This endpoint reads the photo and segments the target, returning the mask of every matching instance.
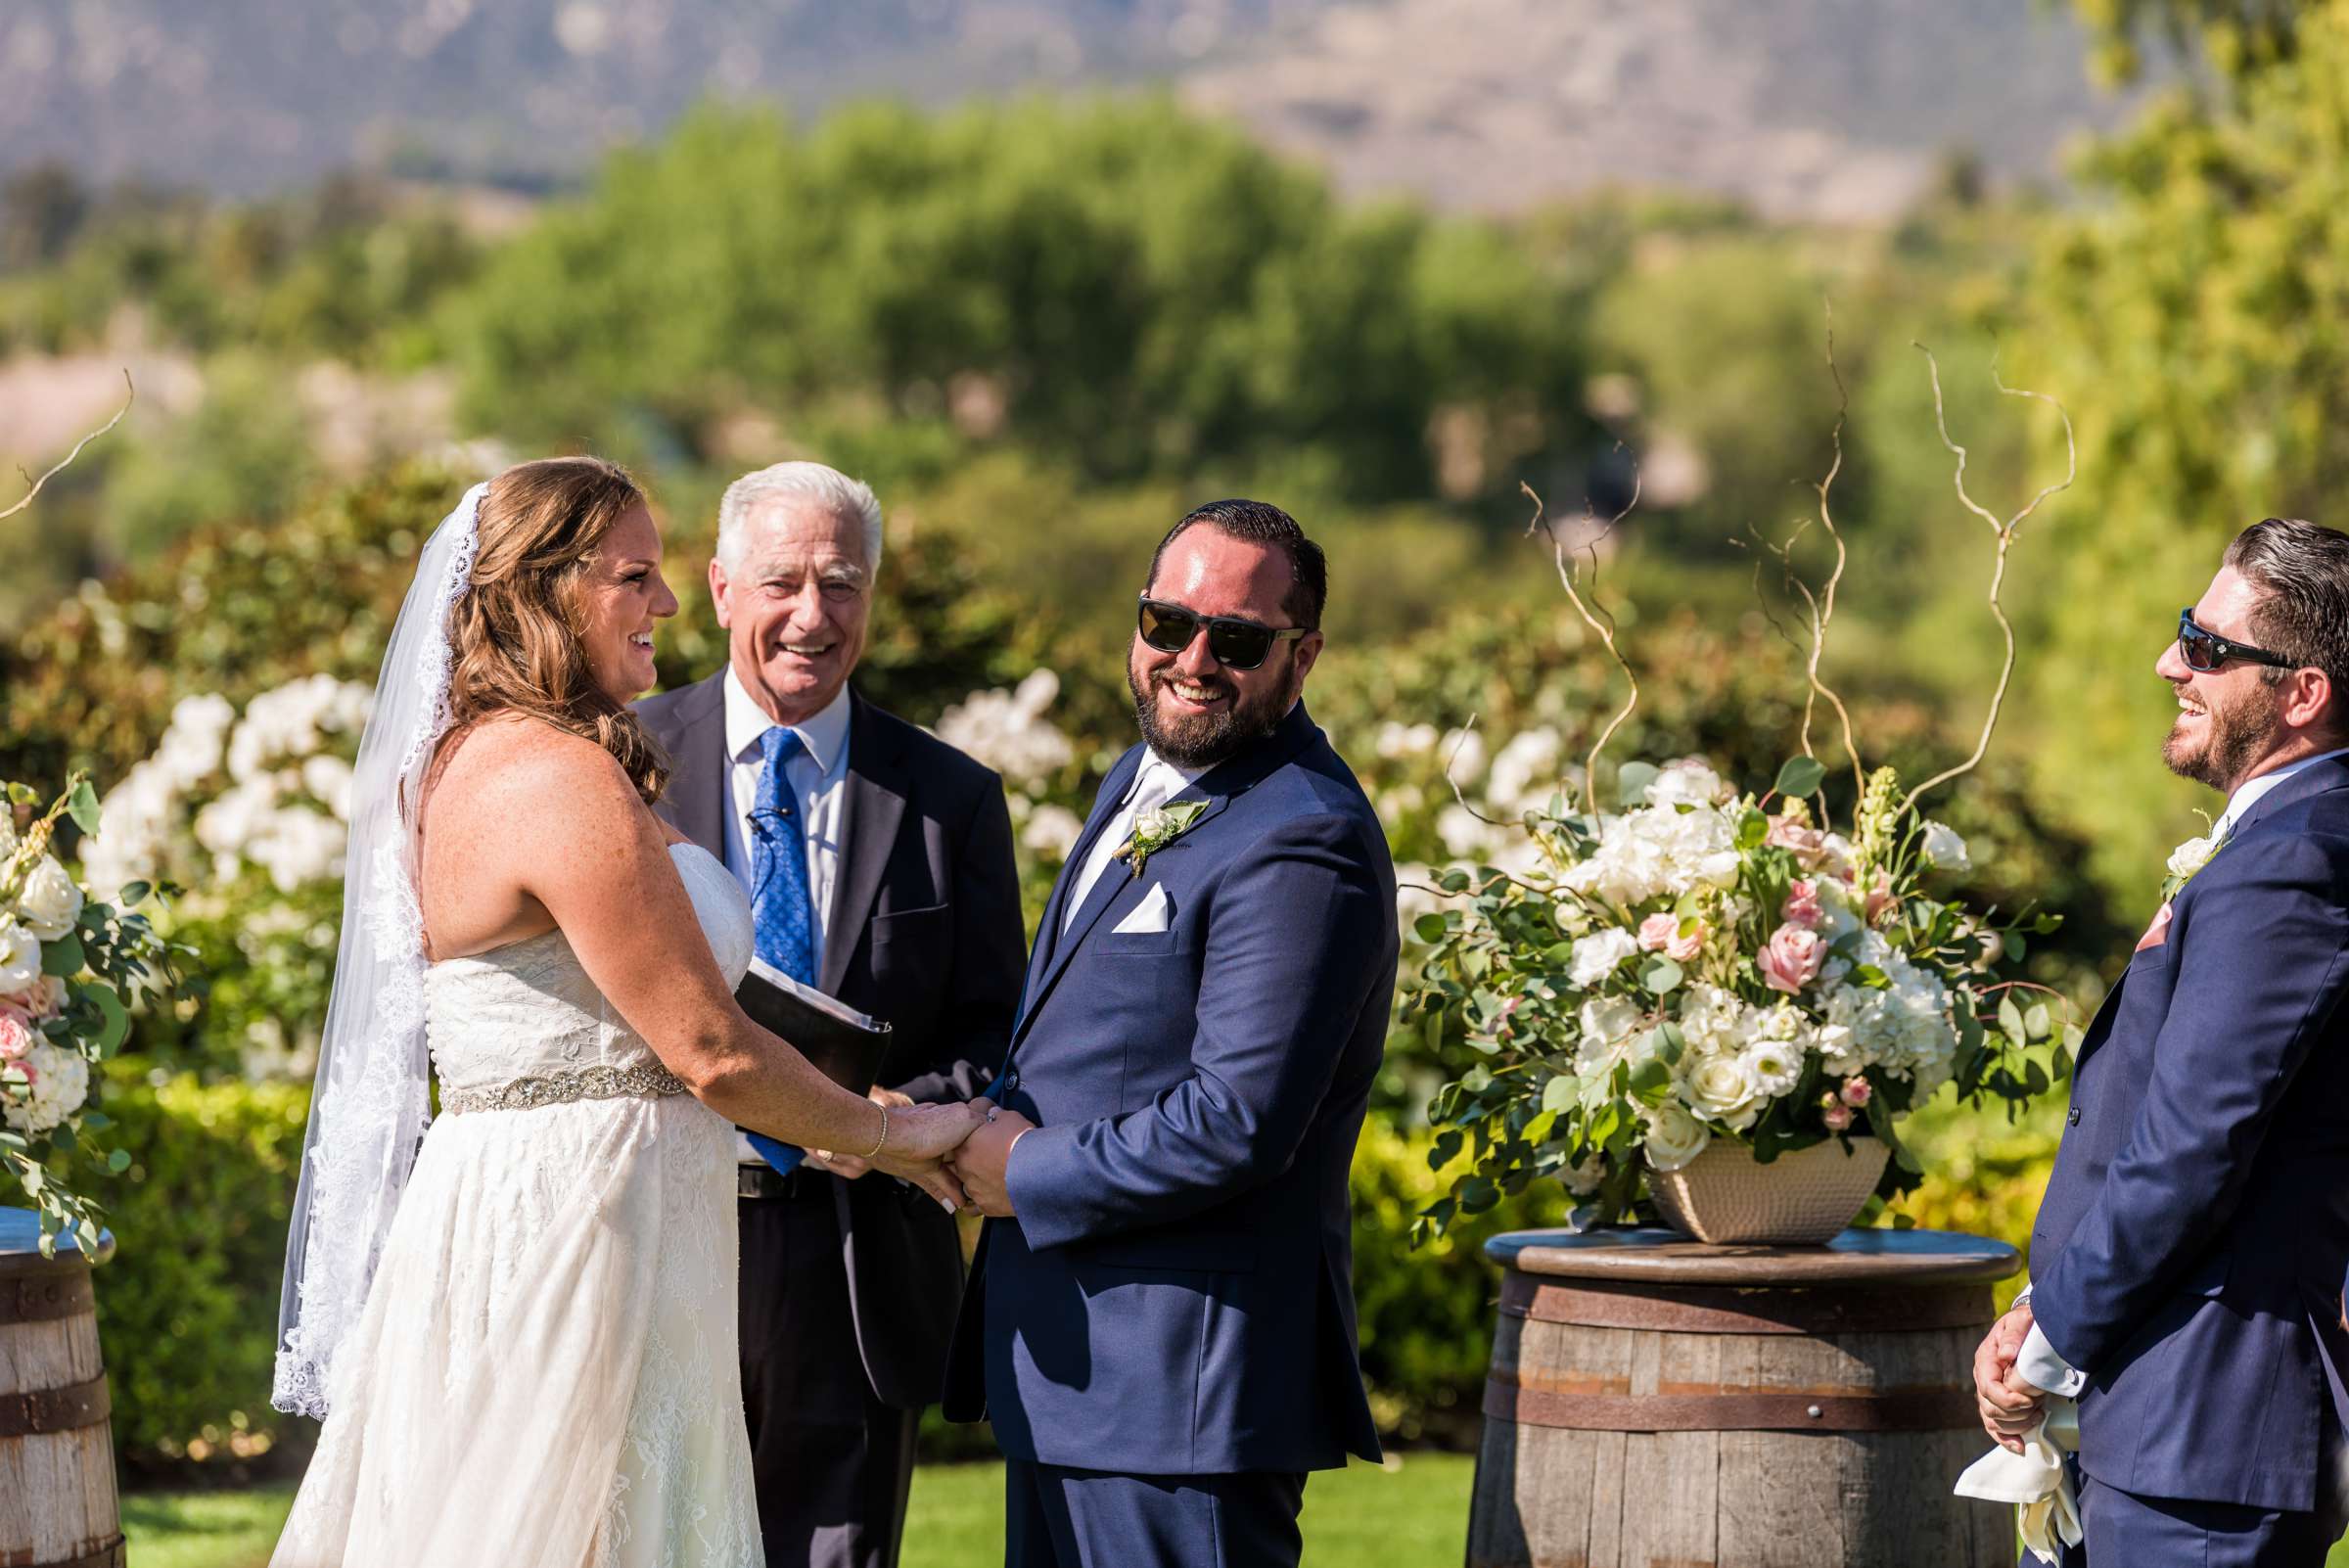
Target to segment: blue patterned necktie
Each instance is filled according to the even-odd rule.
[[[753,893],[756,949],[761,958],[802,983],[815,985],[813,913],[801,805],[787,775],[787,761],[806,750],[798,732],[777,725],[760,739],[764,765],[757,803],[751,814]]]
[[[786,762],[806,750],[798,732],[779,726],[768,729],[760,739],[764,767],[756,804],[750,815],[755,947],[760,957],[793,978],[810,986],[815,984],[813,912],[801,804],[787,777]],[[804,1160],[803,1150],[754,1132],[747,1134],[756,1150],[776,1170],[789,1172]]]

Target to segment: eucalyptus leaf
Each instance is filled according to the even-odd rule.
[[[69,978],[80,972],[85,966],[85,949],[77,933],[69,933],[65,937],[42,945],[42,967],[44,975],[60,978]]]
[[[1789,758],[1782,765],[1773,784],[1773,791],[1782,796],[1800,798],[1811,796],[1827,776],[1824,764],[1810,757]]]
[[[87,778],[76,782],[69,796],[69,811],[76,825],[87,835],[96,836],[100,831],[101,815],[98,796]]]

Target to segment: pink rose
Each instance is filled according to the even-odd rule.
[[[1823,922],[1823,912],[1819,899],[1817,882],[1810,879],[1796,879],[1790,885],[1789,893],[1781,908],[1781,917],[1785,921],[1809,930],[1817,930]]]
[[[1866,1106],[1872,1096],[1872,1087],[1865,1078],[1855,1077],[1846,1081],[1840,1090],[1840,1098],[1845,1107],[1860,1108]]]
[[[29,1053],[37,1038],[26,1016],[14,1008],[0,1008],[0,1063],[20,1062]]]
[[[1822,1111],[1822,1118],[1827,1128],[1833,1131],[1843,1131],[1851,1126],[1854,1119],[1854,1112],[1844,1105],[1833,1105]]]
[[[1650,914],[1641,922],[1637,934],[1639,945],[1644,950],[1659,951],[1679,964],[1692,961],[1700,955],[1708,929],[1702,920],[1691,922],[1687,933],[1682,936],[1681,918],[1668,912]]]
[[[1764,843],[1768,846],[1786,849],[1807,862],[1820,854],[1824,847],[1824,833],[1789,816],[1770,817]]]
[[[1826,954],[1826,944],[1818,933],[1790,923],[1780,926],[1768,941],[1756,961],[1766,985],[1787,994],[1797,993],[1819,974]]]

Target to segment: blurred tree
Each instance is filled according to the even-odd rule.
[[[2349,480],[2349,4],[2328,0],[2301,9],[2291,57],[2246,79],[2234,103],[2170,94],[2134,129],[2103,145],[2086,170],[2102,199],[2048,236],[2016,295],[2013,380],[2064,392],[2079,426],[2082,484],[2049,513],[2023,598],[2043,656],[2027,669],[2045,741],[2035,749],[2039,780],[2075,822],[2100,824],[2099,870],[2142,902],[2152,899],[2167,844],[2197,828],[2188,807],[2217,808],[2215,797],[2163,774],[2154,748],[2175,715],[2171,694],[2149,668],[2173,628],[2177,608],[2199,595],[2230,536],[2260,517],[2282,514],[2349,527],[2339,500]],[[2042,426],[2042,462],[2059,461],[2059,432]]]
[[[466,409],[479,424],[535,438],[613,441],[648,416],[696,446],[720,417],[748,403],[803,438],[898,418],[938,421],[972,446],[1004,438],[1069,462],[1092,480],[1188,472],[1207,464],[1309,453],[1337,491],[1357,500],[1433,494],[1438,415],[1464,408],[1482,484],[1497,492],[1516,464],[1581,438],[1582,325],[1588,291],[1488,228],[1404,209],[1342,210],[1319,178],[1275,161],[1235,130],[1190,117],[1164,101],[1071,104],[1035,101],[928,117],[897,106],[850,110],[800,135],[775,116],[712,107],[690,115],[661,144],[613,158],[586,198],[554,208],[453,302],[442,327],[450,353],[467,369]]]
[[[89,194],[69,166],[58,161],[43,161],[12,172],[0,185],[0,270],[17,270],[48,263],[64,254],[91,210]]]
[[[2139,79],[2144,69],[2144,44],[2157,39],[2183,57],[2204,61],[2224,78],[2239,78],[2289,61],[2296,52],[2299,20],[2309,6],[2306,0],[2074,0],[2075,9],[2096,33],[2094,69],[2107,81],[2125,82]]]

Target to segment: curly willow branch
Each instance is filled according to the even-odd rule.
[[[1849,713],[1840,696],[1820,679],[1819,669],[1835,606],[1836,593],[1848,560],[1847,546],[1831,515],[1830,492],[1845,460],[1840,438],[1848,418],[1848,392],[1835,356],[1831,301],[1825,302],[1825,361],[1838,394],[1838,414],[1831,431],[1832,460],[1827,473],[1815,484],[1819,521],[1834,548],[1834,565],[1817,598],[1805,583],[1802,589],[1812,615],[1812,633],[1806,671],[1809,688],[1801,733],[1804,756],[1815,757],[1810,731],[1817,700],[1822,696],[1835,710],[1858,790],[1865,793],[1865,774]]]
[[[1551,541],[1558,577],[1577,613],[1599,637],[1629,683],[1630,691],[1623,708],[1613,715],[1586,756],[1584,793],[1587,807],[1593,815],[1597,810],[1595,784],[1597,758],[1635,711],[1640,694],[1635,672],[1618,646],[1613,619],[1600,620],[1577,588],[1567,558],[1567,545],[1556,530],[1545,521],[1545,509],[1541,495],[1521,481],[1520,490],[1534,502],[1535,512],[1527,532],[1540,531]],[[1638,505],[1642,479],[1635,464],[1633,493],[1621,511],[1608,520],[1590,541],[1593,574],[1596,569],[1596,542],[1607,535]]]
[[[35,480],[30,480],[30,487],[24,496],[5,510],[0,510],[0,521],[4,521],[26,509],[49,480],[71,464],[88,444],[114,430],[127,414],[135,399],[135,387],[129,369],[123,371],[127,392],[125,402],[107,424],[81,438],[68,454]]]
[[[1988,605],[2004,640],[2001,673],[1975,749],[1966,761],[1929,778],[1909,793],[1901,806],[1904,813],[1928,791],[1975,769],[1985,756],[2008,691],[2016,662],[2016,644],[2013,629],[2000,598],[2011,544],[2019,528],[2049,498],[2073,484],[2077,470],[2077,445],[2072,422],[2060,401],[2045,392],[2007,387],[2000,375],[1995,351],[1991,368],[1993,384],[2002,395],[2031,399],[2052,406],[2060,418],[2067,440],[2067,469],[2063,479],[2041,487],[2018,511],[2003,522],[1970,495],[1963,484],[1968,449],[1954,440],[1948,432],[1942,388],[1935,355],[1920,343],[1912,344],[1926,359],[1932,391],[1937,431],[1943,444],[1956,458],[1953,482],[1959,503],[1990,526],[1995,537],[1994,567],[1988,592]]]

